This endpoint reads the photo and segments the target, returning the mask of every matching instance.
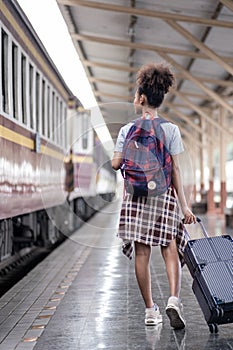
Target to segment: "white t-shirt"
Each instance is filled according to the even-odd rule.
[[[184,149],[180,133],[178,126],[170,122],[165,122],[167,123],[162,123],[161,126],[163,128],[165,135],[165,139],[164,143],[166,147],[171,155],[176,155],[183,152],[185,150]],[[121,128],[119,132],[115,147],[115,152],[122,152],[123,148],[123,145],[127,134],[130,128],[133,124],[133,122],[130,122]]]

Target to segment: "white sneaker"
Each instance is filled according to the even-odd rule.
[[[185,320],[183,314],[183,306],[179,299],[179,298],[173,296],[169,298],[168,301],[166,309],[166,313],[170,320],[170,325],[175,329],[181,329],[185,328]]]
[[[153,326],[158,324],[161,323],[162,323],[162,314],[161,316],[158,306],[155,310],[155,307],[151,307],[153,308],[146,308],[145,311],[145,325],[149,325]]]

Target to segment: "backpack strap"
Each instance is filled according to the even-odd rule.
[[[161,127],[162,122],[163,123],[167,123],[168,121],[163,118],[159,117],[155,118],[153,114],[149,112],[146,112],[143,116],[138,118],[134,120],[132,125],[128,131],[126,136],[125,143],[129,139],[133,133],[135,133],[136,128],[140,133],[140,129],[150,131],[151,129],[155,132],[152,134],[162,141],[164,141],[165,136],[164,131]],[[150,118],[146,118],[146,114],[150,114]]]

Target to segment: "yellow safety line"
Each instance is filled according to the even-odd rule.
[[[18,144],[31,150],[34,150],[35,146],[35,141],[29,138],[9,129],[1,125],[0,126],[0,137],[1,137],[16,144]],[[63,153],[52,149],[52,148],[46,145],[41,145],[40,152],[41,153],[45,155],[50,156],[66,162],[70,159],[67,157],[65,157]],[[84,163],[89,163],[89,164],[93,162],[93,160],[92,156],[88,155],[73,155],[72,158],[73,162]]]
[[[65,157],[63,154],[56,151],[45,145],[41,145],[41,153],[47,155],[61,160],[64,161]]]
[[[34,141],[31,139],[20,134],[5,127],[1,125],[0,126],[0,136],[7,140],[11,141],[17,144],[21,145],[30,149],[34,149]]]
[[[89,164],[93,162],[93,160],[92,156],[85,155],[81,156],[83,155],[72,155],[72,159],[74,163],[89,163]]]
[[[31,150],[34,150],[35,144],[34,140],[31,139],[18,133],[7,128],[1,125],[0,126],[0,137],[12,142],[18,144]],[[41,145],[41,153],[59,159],[64,160],[64,156],[63,154],[56,151],[45,145]]]

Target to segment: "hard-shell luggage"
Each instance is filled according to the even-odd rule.
[[[218,325],[225,324],[233,322],[233,241],[230,235],[226,235],[213,237],[209,237],[200,219],[197,217],[197,222],[201,225],[205,238],[191,240],[190,237],[185,249],[184,259],[193,278],[192,288],[194,293],[201,308],[211,333],[218,333]]]

